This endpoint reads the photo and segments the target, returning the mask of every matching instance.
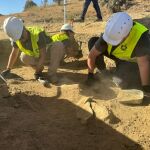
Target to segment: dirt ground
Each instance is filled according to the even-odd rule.
[[[150,150],[150,101],[148,100],[141,105],[131,106],[119,104],[117,97],[121,89],[114,84],[109,76],[101,76],[101,81],[93,88],[88,88],[82,83],[85,81],[87,72],[86,60],[88,52],[87,47],[87,42],[90,37],[94,35],[99,35],[103,30],[107,20],[109,13],[105,7],[102,7],[104,22],[95,22],[94,19],[95,13],[91,5],[84,23],[74,23],[74,27],[77,39],[83,41],[82,48],[84,56],[81,60],[68,59],[64,61],[67,62],[59,67],[58,73],[60,81],[57,85],[50,84],[47,88],[33,79],[33,71],[30,67],[24,66],[18,61],[12,72],[14,75],[14,79],[7,79],[7,86],[0,80],[0,150]],[[45,26],[47,31],[51,32],[58,31],[62,24],[62,6],[53,6],[44,9],[40,8],[41,12],[35,9],[19,14],[14,15],[22,17],[27,25],[34,24]],[[97,112],[95,112],[96,120],[95,117],[90,117],[84,124],[78,117],[78,111],[86,116],[90,116],[90,112],[80,106],[79,103],[82,99],[86,99],[90,97],[99,105],[106,108],[110,112],[109,119],[99,119]],[[150,7],[149,0],[136,0],[128,11],[133,18],[141,21],[150,29]],[[11,48],[10,43],[6,35],[5,35],[1,29],[0,34],[0,72],[5,68]],[[75,0],[67,6],[67,11],[69,12],[70,18],[73,16],[77,17],[80,13],[83,1],[79,1]],[[107,60],[107,68],[114,66],[113,62]],[[1,25],[6,16],[0,16],[0,23]],[[45,22],[42,22],[42,17],[49,21]],[[47,72],[47,66],[45,66],[44,72]],[[56,12],[56,16],[52,15]]]

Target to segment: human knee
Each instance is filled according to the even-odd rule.
[[[54,44],[51,48],[51,56],[54,57],[58,57],[64,55],[65,50],[64,46],[62,42],[58,42],[54,43]]]
[[[21,63],[22,61],[25,65],[29,65],[34,66],[35,65],[35,61],[33,57],[32,59],[32,57],[27,55],[23,53],[21,53],[20,57]]]

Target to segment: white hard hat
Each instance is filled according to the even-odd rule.
[[[61,31],[65,31],[69,30],[73,32],[74,32],[72,26],[69,24],[64,24],[61,28],[60,32]]]
[[[23,23],[22,19],[21,19],[14,17],[9,17],[5,19],[3,25],[4,32],[11,38],[11,40],[15,41],[20,39],[21,35],[22,35],[23,27]]]
[[[119,13],[114,13],[110,18],[107,23],[105,29],[103,36],[103,39],[108,43],[112,45],[118,45],[129,33],[133,25],[133,21],[132,19],[127,13],[123,12],[117,12]]]

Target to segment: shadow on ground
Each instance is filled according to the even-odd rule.
[[[2,77],[7,80],[7,79],[11,79],[23,81],[24,79],[20,76],[14,73],[11,72],[9,73]]]
[[[57,95],[53,97],[41,97],[37,95],[27,95],[24,93],[19,93],[13,96],[5,98],[0,98],[0,134],[1,132],[0,141],[0,149],[5,150],[42,150],[111,150],[128,150],[126,149],[135,150],[142,150],[142,147],[134,141],[130,139],[124,135],[118,132],[111,127],[100,120],[91,119],[86,125],[82,125],[76,116],[76,110],[81,109],[72,103],[67,99],[58,99],[61,94],[61,89],[59,86],[58,90]]]
[[[58,85],[66,85],[79,84],[80,94],[89,97],[91,97],[104,100],[108,100],[116,98],[117,94],[112,89],[115,85],[109,77],[106,77],[101,79],[91,86],[87,86],[85,83],[87,78],[87,74],[78,73],[72,72],[66,72],[61,71],[59,74],[60,82]]]

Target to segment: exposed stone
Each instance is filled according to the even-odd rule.
[[[125,104],[141,104],[143,101],[144,94],[143,91],[134,89],[129,89],[131,90],[120,90],[119,95],[118,93],[117,99],[120,103]]]
[[[106,106],[102,106],[102,105],[95,104],[94,109],[93,107],[96,117],[97,118],[104,121],[105,119],[106,121],[108,117],[109,118],[110,113],[108,109],[107,110]]]
[[[107,106],[100,105],[95,101],[91,98],[84,98],[80,100],[78,104],[79,108],[77,110],[77,118],[80,119],[81,123],[86,124],[88,120],[92,117],[96,117],[96,118],[104,121],[111,118],[109,118],[110,112],[106,107]]]

